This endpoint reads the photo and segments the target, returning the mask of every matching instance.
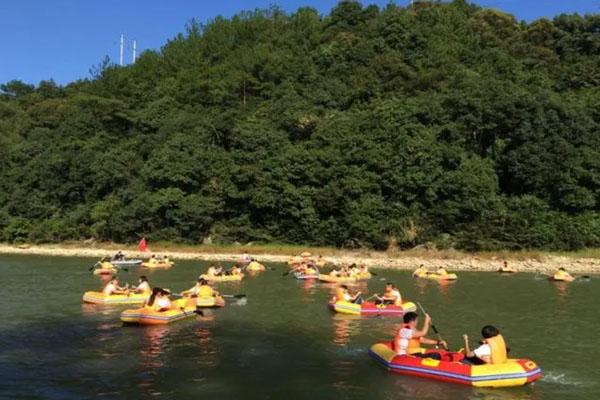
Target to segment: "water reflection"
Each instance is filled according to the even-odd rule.
[[[566,297],[568,293],[568,289],[569,283],[565,282],[549,282],[554,285],[559,303],[564,306],[566,299]]]
[[[360,332],[360,324],[361,316],[355,315],[336,314],[332,316],[334,332],[333,341],[334,344],[340,346],[344,346],[348,344],[351,336],[358,335]]]

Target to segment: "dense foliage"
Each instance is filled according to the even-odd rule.
[[[248,241],[385,248],[392,242],[404,248],[424,243],[469,249],[520,248],[572,249],[600,244],[600,15],[563,15],[526,24],[506,14],[457,0],[448,4],[419,2],[411,9],[391,4],[383,9],[349,1],[340,3],[326,17],[307,7],[289,15],[275,8],[239,14],[230,19],[218,18],[205,25],[190,22],[185,33],[169,41],[160,51],[145,51],[133,66],[117,67],[106,61],[93,68],[91,78],[61,87],[48,80],[34,86],[13,80],[0,88],[0,241],[57,241],[92,237],[121,242],[134,241],[143,233],[151,240],[198,242],[208,237],[221,242]]]

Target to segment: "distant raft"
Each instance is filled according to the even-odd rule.
[[[124,267],[133,267],[141,265],[143,262],[143,260],[137,259],[131,259],[127,260],[123,259],[125,260],[111,260],[111,262],[114,266],[123,268]]]
[[[364,273],[361,273],[346,277],[338,277],[325,274],[319,274],[318,278],[320,282],[333,283],[351,283],[356,282],[362,280],[366,280],[371,279],[372,275],[368,272]]]
[[[152,325],[161,325],[170,323],[187,318],[195,317],[196,306],[195,302],[190,302],[189,299],[180,299],[172,302],[172,308],[166,311],[156,311],[151,307],[143,307],[135,309],[126,310],[122,312],[120,317],[121,321],[127,324]]]
[[[382,304],[378,304],[371,302],[363,302],[361,305],[346,301],[338,301],[334,303],[329,303],[328,307],[333,311],[344,314],[370,316],[400,316],[407,312],[416,311],[416,305],[411,302],[405,302],[400,305]]]
[[[502,266],[504,267],[500,267],[497,272],[505,274],[511,274],[519,272],[514,268],[512,267],[506,267]]]
[[[128,295],[123,294],[107,295],[101,292],[93,291],[88,291],[84,293],[82,301],[85,303],[105,305],[119,305],[142,304],[149,298],[149,293],[139,294],[135,293]]]
[[[320,278],[318,273],[305,273],[297,271],[298,272],[294,272],[294,277],[299,280],[311,280]]]
[[[214,275],[204,274],[200,275],[200,279],[204,279],[211,282],[220,282],[237,281],[241,281],[244,277],[244,273],[239,273],[241,274],[229,275]]]
[[[392,343],[377,343],[371,347],[369,354],[375,361],[381,364],[390,371],[395,373],[477,387],[487,387],[491,388],[523,386],[541,378],[541,368],[534,362],[527,359],[510,359],[503,363],[499,364],[471,365],[463,364],[459,362],[464,356],[460,353],[456,353],[437,350],[428,350],[428,352],[435,351],[442,355],[442,361],[428,358],[421,358],[408,355],[398,355],[392,348]]]
[[[150,259],[151,260],[141,263],[141,266],[148,268],[168,268],[173,267],[175,263],[167,259],[165,260]]]
[[[446,281],[455,280],[459,277],[454,273],[441,274],[430,272],[417,272],[416,270],[414,274],[413,272],[413,276],[417,278],[433,280],[442,281]]]
[[[245,269],[248,271],[265,271],[266,269],[266,267],[262,264],[259,263],[255,261],[252,261],[247,265]]]

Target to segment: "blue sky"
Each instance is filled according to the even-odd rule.
[[[200,21],[206,21],[218,15],[230,16],[239,11],[257,8],[265,8],[275,3],[287,11],[293,11],[301,6],[311,6],[326,14],[338,1],[336,0],[177,0],[7,0],[0,2],[0,83],[15,79],[33,83],[52,78],[61,84],[89,76],[89,67],[99,63],[107,54],[115,63],[119,57],[118,43],[120,34],[124,32],[126,40],[126,62],[131,60],[131,39],[137,39],[138,49],[159,48],[170,38],[182,31],[187,21],[194,17]],[[497,8],[516,15],[518,19],[530,21],[542,17],[552,17],[561,13],[600,13],[600,0],[475,0],[478,4]],[[362,0],[363,4],[386,5],[391,0]],[[409,0],[396,0],[396,4],[405,5]]]

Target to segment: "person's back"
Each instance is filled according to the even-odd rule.
[[[155,304],[155,310],[160,312],[161,311],[166,311],[170,309],[171,307],[171,303],[167,295],[163,294],[162,294],[156,299]]]
[[[103,294],[107,296],[112,295],[116,290],[116,285],[112,282],[114,281],[110,281],[105,287],[103,290]]]
[[[214,295],[214,291],[210,286],[206,285],[201,285],[197,292],[198,297],[204,298],[213,297]]]

